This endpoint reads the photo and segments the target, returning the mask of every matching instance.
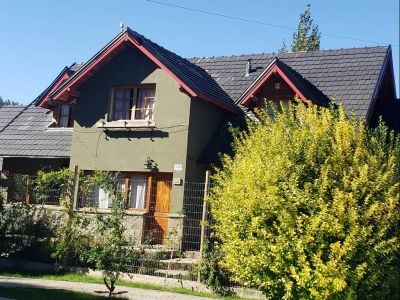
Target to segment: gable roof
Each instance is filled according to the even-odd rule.
[[[83,66],[83,63],[78,63],[74,62],[70,67],[65,66],[62,70],[48,87],[36,98],[35,98],[31,104],[38,106],[44,106],[45,103],[47,99],[48,101],[48,96],[60,86],[63,82],[69,78],[78,70]]]
[[[109,59],[108,57],[118,53],[118,49],[122,47],[127,43],[136,47],[141,51],[159,67],[163,69],[177,81],[181,87],[193,97],[198,97],[230,111],[236,112],[240,111],[231,98],[213,79],[206,71],[187,60],[153,42],[129,28],[126,28],[97,53],[65,82],[50,95],[51,98],[60,99],[68,93],[72,88],[88,78],[98,64]]]
[[[262,87],[272,74],[277,73],[292,89],[296,94],[299,97],[305,102],[309,100],[319,105],[326,106],[329,104],[329,99],[314,86],[299,74],[284,63],[276,56],[271,62],[260,74],[253,82],[243,93],[236,101],[237,104],[245,105],[246,102],[251,99],[258,89]]]
[[[53,111],[43,108],[30,105],[26,106],[4,107],[0,108],[0,120],[8,120],[8,123],[0,131],[0,156],[5,156],[38,157],[69,157],[72,135],[72,129],[52,128],[47,127],[53,122]]]
[[[362,117],[366,117],[386,58],[391,52],[391,47],[374,47],[301,52],[281,53],[277,54],[271,53],[231,56],[192,58],[188,59],[193,63],[206,70],[234,101],[238,102],[243,94],[271,63],[276,56],[308,90],[321,92],[323,96],[330,99],[334,98],[336,103],[343,103],[344,108],[347,113],[353,112]],[[245,70],[246,62],[251,58],[252,71],[249,76],[245,76]]]

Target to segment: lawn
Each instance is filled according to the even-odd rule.
[[[46,300],[50,299],[65,300],[85,300],[104,299],[104,297],[101,297],[84,293],[74,292],[66,290],[54,289],[25,288],[17,287],[0,287],[0,297],[8,297],[12,299],[24,300],[25,299]]]
[[[56,280],[77,282],[98,283],[103,284],[102,279],[98,277],[82,275],[73,273],[57,274],[35,273],[29,273],[21,271],[16,272],[0,272],[0,276],[23,278],[32,278],[52,280]],[[193,291],[189,289],[183,288],[173,288],[165,287],[157,285],[127,281],[123,280],[119,280],[116,285],[119,286],[124,286],[136,288],[156,290],[189,295],[219,299],[224,299],[228,300],[235,299],[244,299],[239,297],[231,296],[221,296],[205,292]],[[63,299],[100,299],[93,296],[91,296],[95,298],[60,298]],[[50,299],[48,298],[38,298],[41,299]],[[57,300],[61,299],[57,297]]]

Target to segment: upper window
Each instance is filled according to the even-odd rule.
[[[127,120],[153,120],[154,116],[155,88],[151,87],[139,86],[140,87],[114,88],[113,91],[113,96],[110,115],[110,121]]]
[[[71,110],[71,106],[67,104],[62,104],[60,105],[59,106],[59,111],[58,126],[61,127],[69,127]]]

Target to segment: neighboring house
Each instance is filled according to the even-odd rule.
[[[49,170],[62,168],[69,165],[70,147],[71,143],[72,129],[54,127],[53,112],[50,110],[31,105],[27,106],[5,106],[0,109],[0,169],[8,173],[35,174],[40,170]]]
[[[254,107],[263,107],[265,98],[274,101],[290,101],[296,96],[304,101],[327,107],[332,99],[337,103],[342,103],[348,114],[354,113],[366,119],[371,126],[375,126],[380,115],[395,130],[399,130],[399,102],[396,98],[391,51],[391,47],[375,47],[278,54],[262,54],[220,57],[185,59],[169,51],[130,29],[126,28],[84,64],[75,64],[63,70],[52,83],[34,102],[38,110],[53,111],[56,127],[73,128],[69,165],[85,171],[100,170],[116,171],[121,174],[120,184],[125,190],[133,226],[137,231],[150,232],[155,230],[159,233],[156,238],[159,243],[176,228],[181,228],[177,234],[186,240],[198,233],[202,202],[194,201],[189,188],[189,182],[204,182],[204,172],[210,168],[210,164],[217,163],[219,152],[230,152],[226,126],[227,122],[240,123],[245,115],[255,119]],[[96,189],[97,204],[101,209],[110,206],[108,195],[100,189]],[[58,129],[57,134],[72,134],[66,129]],[[40,133],[46,136],[53,130],[47,128]],[[17,127],[9,129],[10,134],[15,134]],[[65,153],[69,153],[69,145],[65,144]],[[80,199],[80,206],[85,206],[84,199]],[[36,153],[30,157],[38,158]]]

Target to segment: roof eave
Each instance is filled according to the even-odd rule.
[[[381,88],[386,69],[390,60],[392,63],[392,59],[391,55],[392,55],[391,45],[387,46],[387,50],[381,69],[373,92],[372,95],[371,101],[366,115],[366,120],[369,122],[372,116],[372,114],[380,89]],[[394,79],[394,75],[393,62],[391,65],[392,83],[394,88],[395,98],[397,97]]]

